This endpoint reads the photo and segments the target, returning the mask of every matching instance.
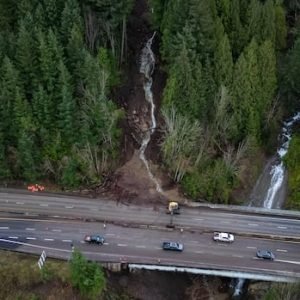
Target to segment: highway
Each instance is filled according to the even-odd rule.
[[[47,196],[43,194],[17,193],[0,193],[0,212],[8,214],[17,214],[30,217],[42,217],[61,218],[63,217],[73,219],[105,222],[117,225],[136,227],[141,227],[145,226],[165,228],[170,222],[170,215],[165,214],[165,207],[158,207],[128,205],[109,200],[69,197]],[[205,208],[191,208],[183,207],[181,210],[181,215],[174,215],[173,220],[173,224],[178,228],[182,228],[186,231],[205,232],[210,232],[215,230],[227,231],[242,235],[253,235],[259,237],[271,237],[275,238],[284,237],[289,237],[296,240],[300,239],[300,219],[268,215],[253,214]]]
[[[229,245],[212,241],[212,233],[197,233],[174,231],[163,231],[150,229],[130,228],[108,224],[105,229],[101,223],[73,221],[51,220],[31,220],[0,217],[0,248],[9,249],[39,254],[44,250],[50,256],[67,259],[71,257],[71,243],[85,254],[88,258],[104,262],[121,262],[151,264],[159,264],[167,266],[178,266],[198,268],[210,268],[216,270],[229,270],[300,278],[300,257],[299,253],[300,243],[288,241],[277,241],[265,239],[237,236],[235,242]],[[84,244],[83,239],[86,234],[94,234],[96,233],[102,234],[106,238],[104,246]],[[176,241],[184,243],[184,249],[182,253],[162,250],[161,245],[163,241]],[[255,256],[257,249],[271,249],[277,257],[274,262],[257,259]]]

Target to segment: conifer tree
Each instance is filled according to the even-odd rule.
[[[0,85],[0,120],[2,131],[5,135],[6,144],[13,144],[14,138],[16,132],[16,128],[14,128],[12,118],[13,114],[13,110],[15,102],[16,93],[16,89],[18,85],[18,74],[13,64],[9,58],[5,57],[3,61],[2,67],[1,69],[2,71]]]
[[[239,0],[232,0],[231,11],[231,29],[229,32],[229,36],[231,44],[232,52],[233,57],[235,62],[237,60],[243,49],[248,40],[248,31],[244,29],[243,25],[240,18],[240,4]]]
[[[71,37],[72,31],[75,26],[82,32],[83,28],[82,19],[80,15],[80,9],[79,4],[77,0],[67,0],[64,7],[61,18],[61,27],[60,32],[62,36],[62,42],[66,45]]]
[[[56,89],[58,93],[59,104],[58,107],[58,126],[62,133],[61,135],[66,144],[72,143],[76,132],[74,121],[75,113],[76,112],[75,107],[75,101],[73,97],[73,90],[71,84],[71,77],[67,69],[62,61],[61,61],[59,65],[59,73],[60,71],[57,87]]]
[[[198,42],[197,52],[204,60],[206,56],[212,56],[216,45],[216,26],[215,28],[216,11],[215,0],[208,1],[204,0],[190,0],[190,5],[188,19],[189,17],[189,22],[192,27],[193,32],[197,42]]]
[[[273,44],[275,44],[276,38],[276,31],[275,12],[273,0],[268,0],[263,4],[262,11],[262,24],[261,33],[262,41],[269,39]]]
[[[16,46],[16,64],[20,73],[20,79],[22,82],[26,95],[30,98],[36,86],[36,78],[37,74],[36,74],[38,66],[37,65],[37,57],[36,46],[32,29],[33,27],[33,22],[32,17],[29,13],[25,19],[21,20],[19,30]]]
[[[249,98],[244,98],[244,101],[246,110],[246,114],[245,119],[248,119],[248,130],[252,129],[251,130],[251,136],[259,138],[260,118],[258,117],[262,115],[262,98],[261,94],[262,88],[260,79],[260,75],[258,61],[258,46],[256,40],[252,39],[251,43],[249,45],[245,50],[245,57],[247,65],[247,69],[246,70],[248,79],[250,87],[249,92]]]
[[[277,84],[277,78],[276,73],[277,75],[276,62],[276,56],[274,46],[269,40],[264,41],[258,49],[258,62],[260,78],[261,88],[260,93],[260,97],[262,100],[260,105],[262,114],[260,115],[261,119],[262,119],[269,109],[276,90]]]
[[[263,29],[262,16],[262,5],[260,1],[258,0],[251,0],[249,5],[248,8],[247,20],[249,37],[250,41],[253,37],[255,37],[257,41],[261,41],[262,37],[261,29],[262,30]]]
[[[221,38],[219,41],[215,54],[215,71],[218,84],[222,84],[228,87],[230,86],[232,81],[233,63],[230,44],[227,34],[225,33]]]
[[[276,48],[280,50],[281,49],[285,49],[286,47],[287,27],[285,20],[285,13],[284,9],[281,4],[276,4],[275,7],[275,12],[276,40]]]
[[[243,53],[242,53],[236,63],[234,68],[233,83],[233,97],[232,106],[235,123],[234,129],[235,127],[237,132],[232,132],[232,137],[235,142],[239,142],[245,138],[247,134],[246,126],[248,119],[248,109],[251,104],[250,100],[251,98],[251,87],[248,76],[247,67],[247,62],[245,58]]]

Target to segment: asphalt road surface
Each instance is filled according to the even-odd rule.
[[[158,207],[127,205],[110,200],[67,197],[48,196],[41,194],[25,194],[0,193],[0,212],[5,213],[16,213],[34,217],[48,216],[52,218],[57,218],[64,217],[85,220],[103,221],[125,226],[141,226],[141,225],[166,227],[170,222],[170,215],[166,215],[166,207]],[[296,239],[300,239],[299,235],[300,229],[300,220],[295,218],[234,212],[203,208],[190,208],[182,207],[180,215],[173,215],[173,224],[178,228],[182,228],[187,231],[207,232],[210,231],[226,231],[238,234],[251,235],[270,237],[290,237]]]
[[[163,231],[150,229],[130,228],[122,227],[109,224],[104,228],[103,224],[90,222],[69,221],[14,219],[2,217],[0,221],[0,248],[40,254],[44,249],[49,256],[68,259],[71,255],[71,243],[85,254],[88,258],[104,262],[123,262],[190,267],[199,268],[211,268],[217,270],[227,269],[229,270],[300,278],[300,257],[299,253],[300,243],[289,241],[277,241],[265,239],[237,236],[235,242],[231,244],[226,244],[212,241],[212,233],[197,233],[174,231]],[[163,241],[176,241],[184,244],[184,252],[162,251],[161,245]],[[83,240],[86,234],[99,234],[105,236],[105,242],[102,246],[85,244]],[[268,261],[257,259],[255,254],[258,249],[270,249],[276,257],[275,261]]]

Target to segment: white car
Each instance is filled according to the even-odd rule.
[[[215,241],[226,242],[230,243],[234,242],[234,235],[229,233],[219,232],[214,232],[213,239]]]

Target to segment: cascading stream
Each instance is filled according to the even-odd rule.
[[[253,206],[256,204],[255,201],[256,200],[254,194],[259,194],[262,198],[263,201],[258,201],[258,203],[261,203],[264,208],[272,209],[275,205],[280,206],[280,203],[276,203],[276,197],[283,183],[285,178],[286,172],[282,159],[287,153],[289,145],[291,140],[292,128],[295,123],[300,120],[300,111],[287,121],[285,122],[280,135],[281,146],[277,149],[277,156],[270,168],[268,165],[264,172],[269,172],[269,174],[262,174],[258,180],[254,188],[252,195],[252,199],[249,204],[249,206]],[[236,283],[234,292],[233,296],[238,296],[241,294],[242,290],[245,280],[240,278]],[[268,188],[264,194],[259,187],[261,183],[264,183],[263,179],[266,175],[270,176],[270,183]]]
[[[161,187],[159,183],[152,173],[150,169],[149,164],[145,156],[145,151],[151,139],[151,135],[155,132],[157,125],[155,117],[155,105],[153,100],[152,85],[152,75],[154,70],[155,64],[155,58],[153,53],[151,49],[153,39],[154,39],[156,32],[154,32],[153,36],[148,40],[145,46],[142,50],[141,58],[140,73],[144,74],[145,79],[143,84],[145,95],[146,101],[150,104],[151,108],[151,127],[146,131],[144,131],[144,135],[140,149],[140,153],[139,157],[143,162],[151,179],[155,184],[157,191],[161,193],[163,192]]]
[[[300,120],[300,112],[299,112],[287,122],[284,122],[284,125],[282,129],[281,139],[282,143],[281,147],[276,151],[279,157],[279,161],[274,165],[272,167],[270,174],[272,176],[270,186],[264,199],[263,206],[270,209],[274,207],[274,200],[276,195],[278,191],[281,187],[284,180],[285,172],[285,168],[282,159],[286,154],[288,150],[289,144],[291,139],[292,127],[294,123]]]

